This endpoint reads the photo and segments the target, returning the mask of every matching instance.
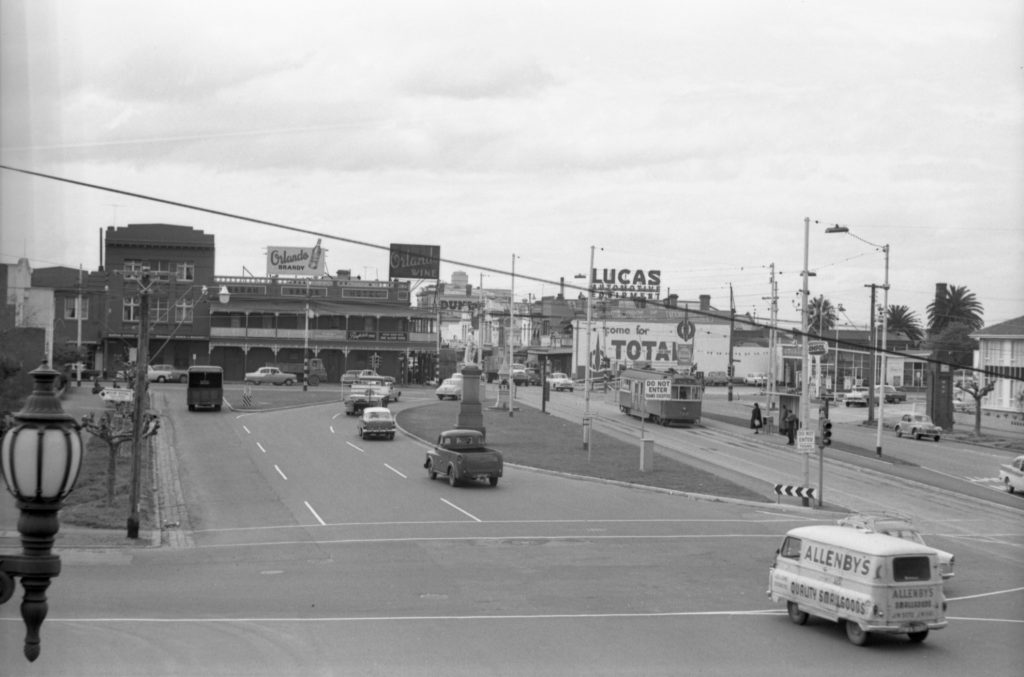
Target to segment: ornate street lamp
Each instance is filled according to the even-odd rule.
[[[20,515],[17,527],[20,534],[23,550],[21,555],[0,555],[0,605],[10,599],[16,587],[13,578],[20,577],[24,593],[21,612],[27,630],[23,654],[33,662],[40,654],[39,631],[48,611],[46,592],[52,578],[61,573],[60,557],[51,553],[55,535],[59,529],[58,511],[77,481],[83,457],[83,449],[78,423],[63,410],[54,390],[54,383],[60,374],[44,365],[30,372],[34,380],[34,389],[22,410],[14,415],[15,425],[4,434],[0,448],[0,472],[9,491],[17,500]]]

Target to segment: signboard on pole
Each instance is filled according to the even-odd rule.
[[[814,450],[815,444],[815,431],[810,429],[801,429],[797,431],[797,450],[802,453],[810,453]]]
[[[436,279],[440,277],[439,265],[440,261],[440,247],[435,245],[401,244],[392,243],[390,247],[389,268],[389,278]]]
[[[828,351],[828,344],[824,341],[808,341],[808,353],[811,355],[825,355]]]
[[[649,379],[645,381],[645,391],[647,399],[662,400],[666,400],[670,399],[671,391],[671,380],[657,380]]]

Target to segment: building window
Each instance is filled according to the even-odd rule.
[[[168,323],[169,303],[167,298],[152,298],[149,310],[151,324],[162,323]]]
[[[122,320],[125,322],[139,322],[140,304],[140,300],[139,296],[126,296],[123,300],[123,307]]]
[[[87,298],[80,299],[81,309],[80,318],[76,311],[76,306],[79,299],[76,297],[72,298],[65,298],[64,319],[71,320],[88,320],[89,316],[89,307]]]
[[[177,280],[190,282],[195,280],[195,264],[190,262],[179,262],[177,265]]]
[[[194,320],[194,301],[190,298],[182,298],[177,301],[175,305],[175,316],[174,318],[176,323],[192,323]]]

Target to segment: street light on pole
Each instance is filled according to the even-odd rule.
[[[590,250],[589,266],[586,273],[587,287],[586,319],[585,362],[584,382],[585,390],[585,406],[583,418],[583,445],[588,453],[588,461],[591,447],[592,418],[590,408],[590,401],[592,385],[591,346],[592,320],[592,305],[594,289],[593,280],[595,246],[591,245]]]
[[[887,319],[889,306],[888,302],[889,280],[889,259],[890,249],[889,244],[879,245],[866,240],[851,232],[849,228],[838,224],[826,229],[826,234],[845,233],[873,247],[881,249],[884,254],[885,266],[884,270],[883,295],[881,355],[881,366],[878,384],[875,389],[879,394],[878,415],[876,437],[876,455],[882,456],[882,432],[884,425],[883,420],[885,397],[885,385],[887,381]],[[874,393],[869,393],[869,398],[874,398]]]

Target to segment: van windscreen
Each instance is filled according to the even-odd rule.
[[[191,371],[188,375],[188,387],[209,388],[221,388],[223,380],[221,372]]]
[[[931,568],[929,559],[925,556],[910,556],[906,557],[896,557],[893,561],[893,571],[894,581],[898,582],[917,581],[925,581],[930,580]]]

